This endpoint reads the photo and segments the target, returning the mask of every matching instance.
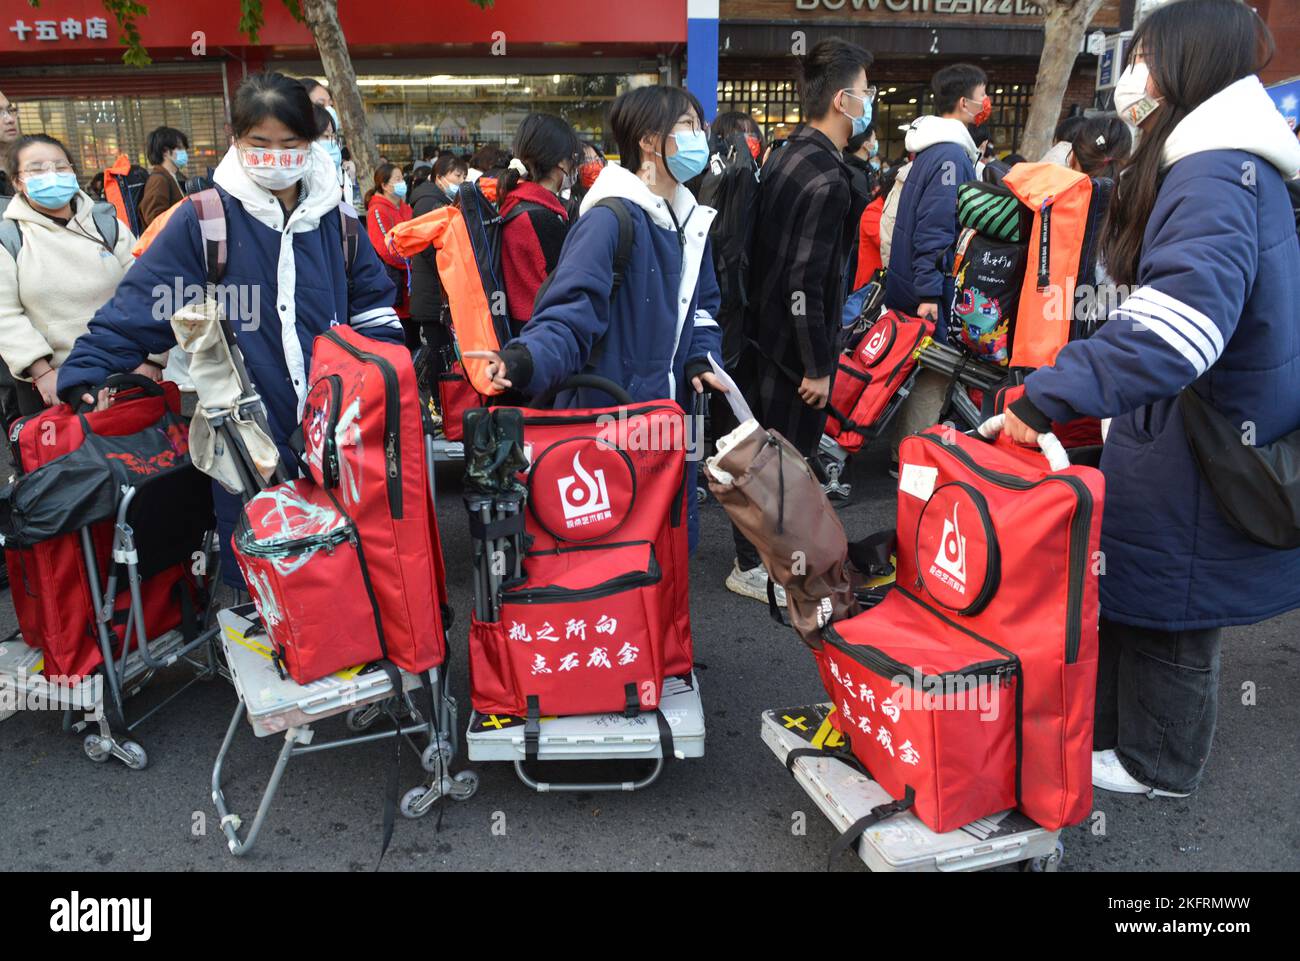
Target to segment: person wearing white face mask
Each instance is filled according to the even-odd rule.
[[[335,325],[348,324],[374,338],[401,343],[404,335],[393,308],[395,289],[352,209],[341,205],[335,164],[322,144],[312,104],[300,83],[276,73],[260,73],[246,79],[235,96],[230,115],[234,142],[214,173],[214,188],[226,226],[228,259],[222,282],[222,298],[250,375],[267,408],[272,437],[281,446],[283,463],[295,463],[287,441],[297,426],[306,391],[314,337]],[[134,368],[149,351],[162,351],[175,344],[171,325],[156,319],[158,292],[202,288],[207,279],[198,205],[181,203],[73,348],[59,375],[59,393],[64,399],[80,397],[90,385],[101,384],[109,374]],[[228,544],[238,507],[233,498],[217,490],[218,526]],[[229,583],[242,583],[228,552],[223,552],[223,574]]]
[[[80,188],[66,148],[57,139],[37,134],[18,138],[10,152],[9,173],[19,193],[6,204],[0,228],[0,355],[17,383],[16,410],[5,410],[6,419],[35,412],[57,403],[56,374],[98,308],[111,296],[132,262],[131,249],[135,237],[118,221],[111,205],[94,203]],[[166,359],[164,347],[152,358],[140,357],[129,367],[156,380]]]
[[[1131,291],[1089,339],[1067,343],[1053,364],[1029,375],[1004,427],[1020,443],[1034,443],[1050,424],[1082,416],[1113,417],[1100,465],[1106,479],[1096,721],[1094,728],[1093,785],[1132,794],[1187,796],[1202,780],[1215,731],[1223,627],[1254,623],[1300,607],[1300,550],[1284,538],[1261,537],[1259,518],[1286,529],[1265,497],[1246,494],[1271,470],[1254,459],[1270,450],[1279,456],[1295,443],[1271,446],[1300,428],[1300,258],[1285,182],[1300,172],[1300,147],[1256,75],[1275,50],[1270,32],[1256,13],[1237,0],[1177,0],[1153,12],[1134,33],[1132,60],[1116,84],[1117,113],[1142,133],[1134,155],[1118,178],[1102,242],[1106,266],[1120,290]]]

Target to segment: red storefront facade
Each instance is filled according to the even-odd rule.
[[[467,0],[390,0],[378,7],[355,0],[340,0],[340,17],[381,152],[404,161],[431,143],[463,149],[493,139],[507,144],[521,117],[531,109],[559,112],[586,136],[600,137],[605,106],[621,91],[635,85],[679,79],[686,38],[686,0],[641,0],[626,4],[595,0],[498,0],[485,12]],[[191,171],[199,173],[216,162],[225,145],[229,99],[245,74],[266,68],[324,79],[309,30],[294,20],[278,0],[265,0],[265,21],[255,45],[239,32],[239,0],[144,0],[150,12],[137,23],[154,65],[145,69],[123,66],[116,25],[99,0],[44,0],[39,8],[12,2],[0,16],[0,90],[19,105],[23,131],[46,131],[70,144],[85,175],[108,164],[122,151],[142,160],[145,135],[162,123],[187,131],[191,139]]]

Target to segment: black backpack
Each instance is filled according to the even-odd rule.
[[[743,140],[734,138],[730,141],[718,145],[701,180],[697,197],[699,202],[716,210],[717,214],[710,228],[710,238],[716,277],[720,290],[722,311],[745,307],[748,301],[747,289],[751,247],[758,202],[758,167]]]

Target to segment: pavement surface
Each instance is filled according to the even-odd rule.
[[[723,509],[711,501],[702,508],[702,544],[692,562],[691,611],[708,734],[705,758],[674,762],[650,789],[630,794],[535,794],[521,785],[508,763],[478,764],[480,790],[465,803],[446,802],[439,830],[436,812],[417,822],[400,819],[383,870],[821,870],[835,832],[758,736],[761,712],[825,699],[810,656],[793,634],[769,621],[765,604],[733,595],[722,586],[732,560],[729,529]],[[61,732],[59,714],[21,712],[0,724],[0,870],[373,870],[379,856],[384,785],[391,745],[367,745],[292,761],[264,833],[249,857],[235,860],[227,851],[209,795],[211,767],[236,700],[231,686],[218,679],[195,687],[137,733],[149,754],[149,768],[135,773],[116,761],[95,765],[83,755],[80,735]],[[1202,788],[1187,800],[1096,794],[1094,818],[1064,832],[1064,871],[1300,870],[1300,806],[1297,802],[1300,733],[1300,619],[1300,612],[1255,627],[1230,630],[1225,636],[1218,732]],[[471,604],[466,522],[459,498],[459,467],[440,467],[440,519],[458,619],[453,632],[453,690],[467,716],[466,633]],[[892,525],[894,488],[880,450],[855,462],[853,499],[840,511],[851,537]],[[250,819],[281,742],[277,737],[260,740],[242,723],[228,766],[227,795],[235,809]],[[156,679],[140,698],[147,705],[186,678],[175,671]],[[424,780],[416,758],[408,750],[402,764],[402,791]],[[0,604],[0,637],[16,626],[7,592]],[[319,725],[321,736],[344,731],[337,717]],[[836,869],[863,870],[861,863],[845,854]],[[806,814],[806,834],[792,832],[796,811]],[[1243,684],[1255,685],[1255,704],[1243,705]]]

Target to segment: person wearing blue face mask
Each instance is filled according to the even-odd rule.
[[[704,388],[723,389],[709,368],[708,353],[721,360],[721,336],[716,317],[720,299],[709,243],[709,228],[717,211],[697,203],[684,183],[701,172],[709,157],[700,103],[684,89],[650,85],[624,93],[612,103],[607,120],[618,146],[619,161],[603,168],[582,200],[579,217],[569,230],[556,267],[535,298],[532,316],[519,335],[497,352],[468,352],[489,362],[488,371],[500,389],[513,388],[529,399],[559,387],[569,376],[585,372],[605,377],[622,387],[635,402],[670,398],[690,414]],[[559,391],[553,405],[562,408],[605,407],[616,400],[597,388]],[[631,228],[632,243],[618,289],[613,286],[621,222]],[[691,547],[697,539],[696,498],[687,498]],[[696,461],[688,458],[686,483],[693,489]]]
[[[152,131],[147,138],[146,151],[152,167],[139,202],[139,210],[142,225],[146,227],[161,214],[182,199],[184,195],[180,172],[188,163],[188,138],[182,131],[164,126]]]
[[[59,401],[56,389],[57,374],[78,339],[85,334],[95,311],[111,297],[133,260],[131,250],[136,240],[126,226],[117,221],[112,205],[94,202],[80,187],[66,148],[56,139],[40,134],[20,137],[9,154],[8,173],[18,192],[6,205],[0,227],[0,355],[18,385],[17,411],[5,411],[5,415],[34,413]],[[135,370],[157,380],[166,361],[166,353],[150,357]]]
[[[401,167],[391,163],[383,163],[376,169],[374,186],[365,197],[367,230],[372,244],[385,266],[389,277],[396,287],[394,308],[409,338],[410,305],[409,300],[409,261],[389,249],[385,237],[396,224],[412,219],[412,207],[406,203],[407,186]]]

